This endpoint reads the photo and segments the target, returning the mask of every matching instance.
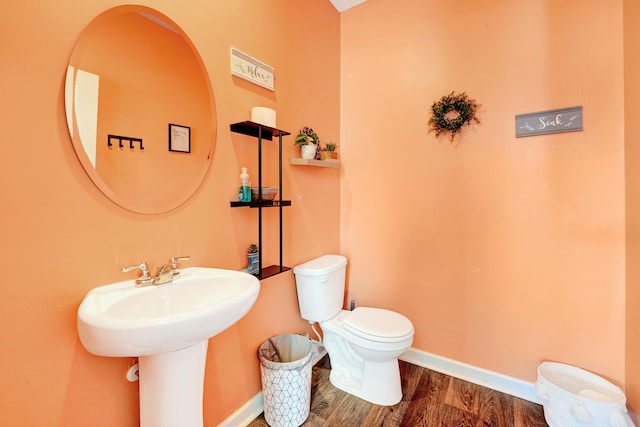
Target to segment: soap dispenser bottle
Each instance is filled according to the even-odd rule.
[[[251,202],[251,190],[250,186],[249,175],[246,167],[242,167],[240,176],[241,184],[239,194],[239,202]]]

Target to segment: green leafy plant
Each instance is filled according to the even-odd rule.
[[[296,138],[295,143],[296,145],[300,145],[319,144],[320,140],[317,134],[311,128],[307,127],[303,127],[300,131]]]
[[[329,152],[333,152],[336,151],[337,147],[338,147],[337,144],[333,143],[334,142],[330,142],[325,145],[325,150]]]
[[[461,131],[464,125],[468,125],[472,122],[480,123],[479,119],[475,116],[480,106],[474,99],[469,98],[465,92],[457,94],[454,92],[450,93],[431,105],[432,115],[428,122],[431,128],[430,131],[434,131],[437,137],[444,133],[448,133],[452,143],[455,138]]]
[[[255,244],[251,244],[247,249],[247,253],[258,253],[259,251],[258,246]]]

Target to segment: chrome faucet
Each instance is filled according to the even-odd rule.
[[[127,272],[135,269],[139,269],[140,273],[138,277],[135,281],[136,286],[138,287],[161,284],[171,282],[176,275],[180,274],[180,265],[179,261],[185,261],[190,259],[190,256],[185,256],[181,257],[172,257],[169,261],[169,263],[163,265],[159,268],[154,276],[149,275],[149,266],[146,262],[136,265],[121,268],[121,272]]]

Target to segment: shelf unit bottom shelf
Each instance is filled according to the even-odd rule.
[[[287,271],[291,270],[291,268],[289,267],[277,265],[272,265],[263,268],[260,275],[256,275],[260,280],[268,278]]]

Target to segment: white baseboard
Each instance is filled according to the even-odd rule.
[[[460,362],[411,348],[400,357],[400,360],[457,378],[476,384],[538,404],[543,403],[537,395],[534,390],[534,384],[498,373],[490,371]]]
[[[220,422],[219,427],[244,427],[248,425],[263,412],[263,395],[261,391],[230,416],[221,423]]]

